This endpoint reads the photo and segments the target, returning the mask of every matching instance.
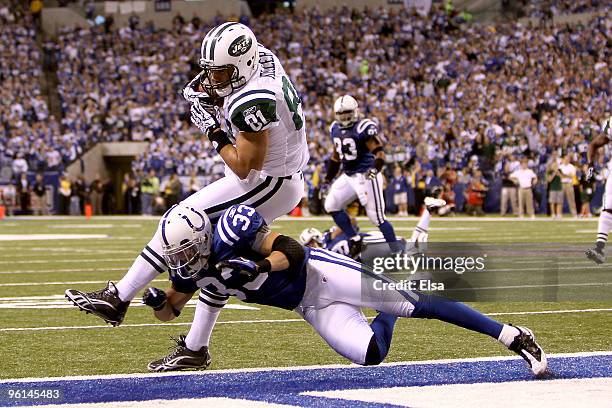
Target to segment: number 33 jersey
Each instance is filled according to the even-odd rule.
[[[362,119],[349,128],[341,128],[337,122],[333,122],[330,128],[330,135],[334,144],[334,147],[339,156],[342,163],[343,171],[349,176],[354,174],[367,172],[373,166],[374,160],[374,156],[370,151],[367,145],[368,140],[379,135],[377,126],[372,120],[366,119]]]
[[[241,257],[256,261],[265,258],[258,252],[263,241],[270,232],[263,218],[252,207],[245,205],[234,205],[224,212],[214,229],[212,246],[208,269],[200,271],[201,279],[196,282],[183,279],[176,275],[171,276],[173,287],[177,290],[188,293],[194,292],[201,287],[200,300],[211,307],[223,307],[228,300],[229,296],[235,296],[242,301],[278,307],[291,310],[295,308],[301,301],[305,290],[306,278],[306,265],[309,250],[305,248],[306,254],[304,263],[298,268],[259,274],[251,279],[234,271],[226,270],[216,270],[215,265],[221,261]]]
[[[268,49],[259,44],[259,68],[245,86],[224,100],[223,111],[227,126],[235,137],[240,131],[249,133],[269,130],[269,137],[268,148],[261,174],[279,177],[289,176],[301,170],[308,163],[309,155],[305,131],[305,121],[299,96],[277,57]]]

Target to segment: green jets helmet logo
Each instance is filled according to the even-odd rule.
[[[242,35],[234,40],[230,45],[228,51],[229,55],[235,57],[240,56],[244,54],[250,49],[252,45],[252,40],[248,36]]]

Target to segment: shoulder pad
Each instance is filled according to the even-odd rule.
[[[242,204],[230,206],[222,215],[217,224],[217,230],[222,241],[229,246],[233,246],[240,243],[250,242],[254,240],[258,229],[266,223],[259,213],[252,207]]]
[[[330,124],[329,129],[329,133],[331,134],[335,128],[336,126],[337,128],[337,123],[338,122],[334,121]]]
[[[378,130],[376,123],[369,119],[363,119],[357,124],[356,129],[357,133],[360,134],[364,133],[364,131],[368,130],[368,134],[369,136],[373,136],[377,134]]]

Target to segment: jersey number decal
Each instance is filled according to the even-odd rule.
[[[247,124],[256,132],[262,129],[265,123],[267,122],[261,111],[258,108],[255,112],[247,114],[244,118],[246,123]]]
[[[237,207],[231,208],[228,213],[228,218],[232,218],[232,224],[234,227],[238,227],[240,222],[242,231],[246,231],[249,227],[251,223],[251,217],[255,214],[255,209],[251,207],[242,204]]]
[[[339,139],[341,138],[335,138],[333,139],[336,150],[339,155],[341,160],[345,160],[350,161],[357,159],[357,148],[355,140],[351,138]]]
[[[294,87],[284,75],[282,78],[284,98],[292,115],[292,119],[296,130],[300,130],[303,126],[303,121],[300,108],[301,100],[298,95]]]

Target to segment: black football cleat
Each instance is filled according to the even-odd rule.
[[[515,326],[519,331],[519,333],[508,348],[522,357],[527,363],[534,375],[539,376],[545,374],[547,367],[547,356],[541,347],[536,343],[534,334],[530,329],[520,326]]]
[[[117,289],[114,283],[109,281],[107,287],[98,291],[88,292],[82,292],[78,290],[69,289],[65,291],[65,297],[81,310],[95,315],[114,326],[120,325],[123,321],[130,302],[124,302],[119,298]]]
[[[605,255],[603,252],[603,250],[597,247],[592,247],[594,248],[589,248],[585,253],[586,257],[594,262],[598,264],[603,264],[605,261]]]
[[[193,351],[187,348],[184,335],[180,335],[178,339],[172,339],[176,341],[176,346],[172,352],[163,358],[153,361],[148,364],[149,371],[155,372],[174,371],[192,369],[206,369],[211,363],[211,356],[206,345],[197,351]]]

